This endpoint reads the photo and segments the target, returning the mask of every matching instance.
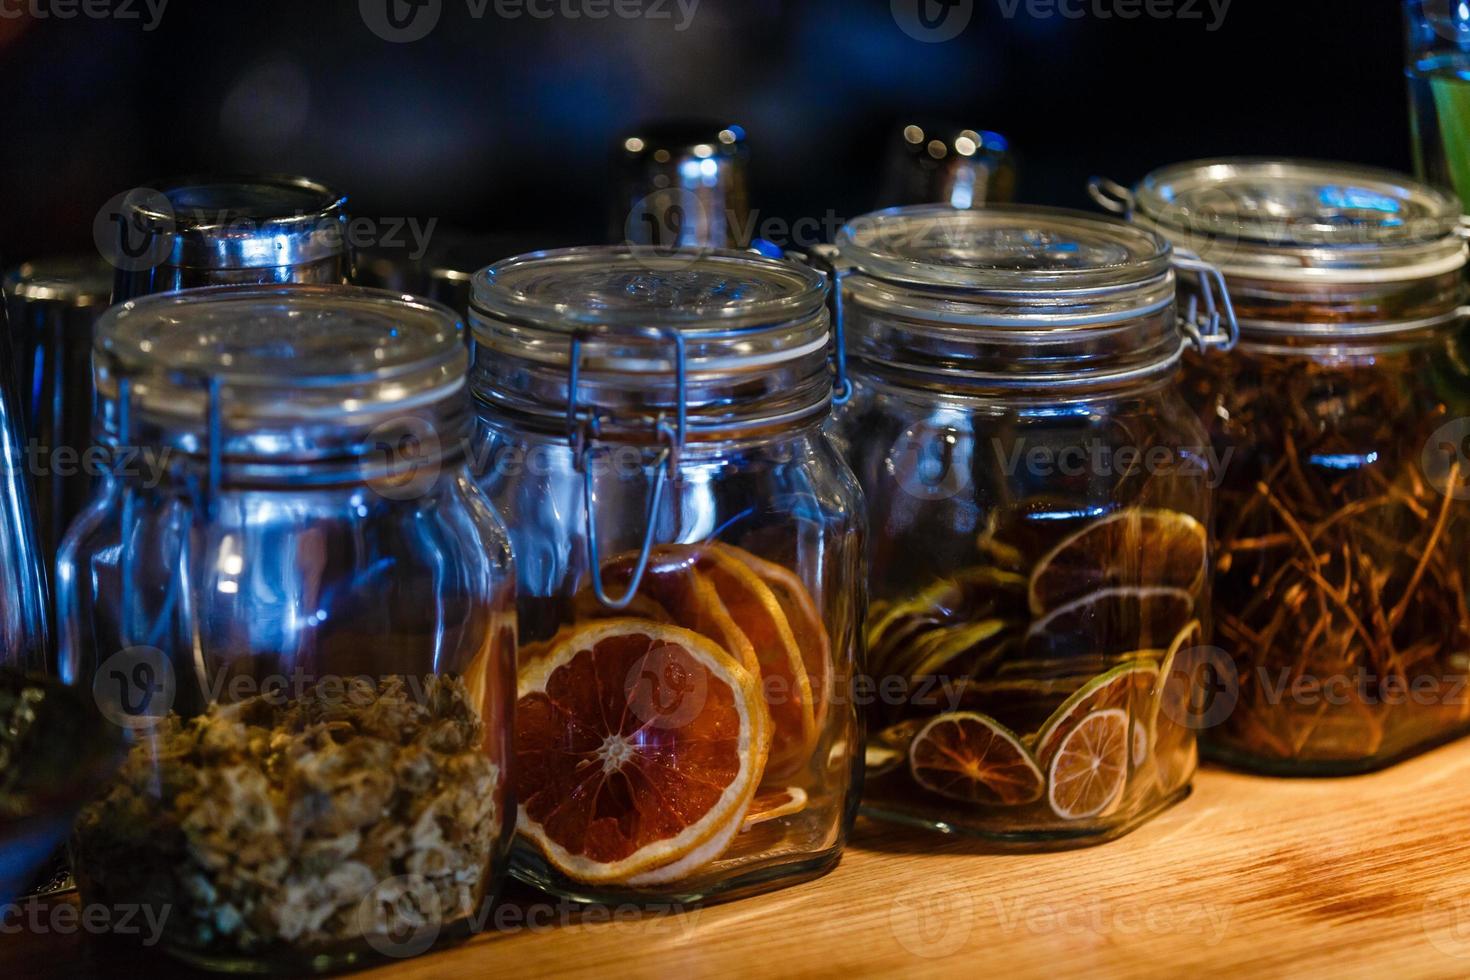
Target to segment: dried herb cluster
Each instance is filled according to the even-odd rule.
[[[230,705],[215,705],[189,722],[172,715],[136,745],[109,791],[81,814],[73,837],[79,876],[86,902],[151,904],[164,913],[168,940],[186,948],[260,952],[276,944],[305,950],[455,920],[470,912],[482,896],[501,829],[501,773],[483,752],[483,724],[462,679],[392,676],[359,690],[326,692],[320,687],[289,703],[264,695]]]

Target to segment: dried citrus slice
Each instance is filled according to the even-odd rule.
[[[1195,615],[1195,597],[1185,590],[1165,587],[1103,589],[1058,607],[1032,624],[1027,635],[1027,652],[1034,657],[1109,657],[1141,649],[1165,648],[1177,634]]]
[[[723,549],[711,547],[699,550],[696,568],[713,586],[730,617],[748,639],[755,652],[763,693],[771,716],[773,731],[770,752],[763,781],[783,780],[799,770],[809,761],[817,738],[811,686],[800,649],[783,610],[775,596],[750,567]]]
[[[1170,645],[1162,664],[1159,685],[1149,707],[1148,720],[1152,749],[1160,784],[1165,793],[1172,793],[1188,782],[1197,764],[1196,732],[1186,724],[1194,691],[1201,679],[1198,675],[1200,666],[1191,654],[1203,642],[1202,624],[1196,619],[1185,626]]]
[[[812,692],[814,720],[818,731],[823,727],[833,691],[832,658],[830,639],[822,617],[810,592],[800,578],[788,568],[761,558],[744,549],[730,545],[715,545],[746,564],[771,591],[782,609],[799,647]]]
[[[1054,813],[1065,820],[1077,820],[1106,814],[1121,800],[1127,779],[1129,759],[1129,728],[1127,711],[1115,708],[1095,712],[1082,719],[1062,740],[1049,766],[1048,801]]]
[[[758,678],[760,663],[750,639],[732,617],[709,578],[697,568],[699,552],[693,545],[661,545],[652,550],[639,592],[630,608],[639,611],[620,613],[608,610],[598,602],[589,585],[581,589],[573,600],[573,611],[587,618],[640,616],[694,630],[714,640]],[[638,554],[628,553],[606,560],[602,572],[605,589],[615,595],[622,595],[637,563]]]
[[[1068,734],[1088,715],[1100,710],[1120,709],[1132,715],[1143,716],[1149,701],[1149,696],[1159,677],[1159,669],[1155,662],[1148,660],[1132,660],[1090,680],[1070,695],[1054,712],[1037,733],[1035,746],[1038,762],[1044,767],[1048,766]]]
[[[680,861],[695,853],[718,856],[709,843],[728,839],[738,830],[759,782],[769,744],[768,720],[755,679],[713,641],[693,631],[637,619],[610,619],[587,624],[563,634],[551,650],[520,673],[515,714],[516,795],[520,801],[518,828],[563,874],[588,883],[611,883]]]
[[[1022,805],[1039,799],[1044,789],[1044,778],[1035,761],[1016,735],[989,716],[970,712],[954,712],[933,717],[915,736],[909,750],[910,773],[921,787],[946,797],[970,803],[1010,806]]]
[[[910,654],[894,666],[895,673],[912,681],[925,677],[964,678],[982,676],[1003,657],[1008,648],[1018,641],[1020,631],[1016,623],[1001,619],[987,620],[934,630],[915,643]]]
[[[889,604],[879,616],[870,616],[868,629],[869,669],[876,675],[897,674],[893,661],[909,649],[917,638],[932,629],[993,618],[1015,618],[1012,613],[1021,611],[1027,578],[1013,572],[987,566],[975,566],[930,584],[912,596]]]
[[[789,786],[784,788],[759,792],[753,800],[745,816],[741,829],[742,833],[759,824],[798,813],[805,809],[809,796],[803,788],[795,786]]]
[[[1177,511],[1131,507],[1091,523],[1056,545],[1038,561],[1028,585],[1028,601],[1032,614],[1037,617],[1101,589],[1121,587],[1163,587],[1179,589],[1193,595],[1199,593],[1206,572],[1207,536],[1204,526],[1197,519]]]
[[[910,719],[888,727],[877,733],[868,736],[865,747],[865,767],[868,776],[880,776],[897,768],[907,756],[909,747],[914,737],[925,723],[926,719]]]

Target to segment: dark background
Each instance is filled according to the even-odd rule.
[[[717,115],[745,125],[752,149],[752,197],[763,216],[856,215],[873,208],[887,140],[914,113],[1005,132],[1020,155],[1020,200],[1090,208],[1083,182],[1094,172],[1131,182],[1156,165],[1195,157],[1232,154],[1304,155],[1408,168],[1410,156],[1399,5],[1393,0],[1234,0],[1218,31],[1204,0],[1201,20],[1080,18],[1003,16],[1010,0],[973,0],[969,26],[953,41],[924,44],[901,30],[887,0],[701,0],[688,29],[678,33],[673,20],[603,20],[471,18],[466,0],[445,0],[436,30],[416,43],[388,44],[367,28],[357,0],[170,0],[156,30],[145,32],[143,0],[128,0],[141,19],[0,18],[0,87],[6,106],[0,128],[0,256],[7,262],[91,247],[92,222],[103,202],[120,190],[171,175],[208,170],[272,170],[308,174],[350,192],[354,214],[439,217],[442,226],[516,235],[546,245],[601,241],[607,236],[609,149],[639,119],[671,114]],[[0,0],[0,11],[24,8],[81,0]]]

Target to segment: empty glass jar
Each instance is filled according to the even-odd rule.
[[[62,655],[67,674],[88,686],[106,718],[132,732],[133,748],[120,774],[78,819],[72,847],[84,903],[154,906],[167,950],[194,963],[226,970],[317,970],[337,968],[374,952],[403,956],[466,926],[495,892],[510,843],[509,767],[515,636],[513,571],[506,531],[464,466],[465,435],[470,416],[462,326],[447,308],[378,291],[318,286],[211,287],[129,301],[100,320],[95,356],[100,428],[114,453],[118,474],[68,532],[60,556]]]
[[[476,344],[472,383],[480,403],[481,433],[474,453],[484,489],[509,523],[518,559],[521,638],[516,733],[520,841],[513,873],[536,886],[576,900],[686,903],[768,889],[819,874],[836,863],[857,808],[860,733],[849,685],[861,646],[864,522],[853,476],[820,431],[832,403],[825,280],[804,266],[727,251],[697,252],[631,246],[540,252],[500,262],[476,275],[471,315]]]
[[[1224,269],[1240,320],[1243,341],[1230,357],[1189,363],[1189,391],[1227,465],[1223,475],[1214,597],[1218,643],[1230,654],[1218,690],[1217,722],[1201,733],[1208,753],[1232,764],[1278,774],[1335,774],[1379,767],[1470,730],[1470,610],[1470,380],[1463,324],[1465,246],[1457,232],[1460,206],[1448,196],[1393,173],[1346,165],[1259,160],[1219,160],[1180,164],[1150,174],[1125,200],[1137,222],[1192,247]]]
[[[1229,345],[1228,316],[1182,321],[1174,310],[1177,267],[1219,285],[1203,264],[1175,256],[1165,240],[1120,221],[1049,209],[1001,206],[967,211],[922,205],[879,212],[845,226],[835,247],[854,393],[833,426],[866,494],[871,522],[867,774],[864,810],[876,816],[1025,847],[1091,843],[1122,834],[1186,794],[1196,763],[1188,665],[1206,634],[1212,472],[1205,435],[1172,383],[1185,345],[1211,349]]]

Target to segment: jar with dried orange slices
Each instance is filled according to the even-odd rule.
[[[864,524],[856,481],[822,431],[833,398],[826,280],[808,266],[731,251],[685,252],[631,246],[540,252],[503,261],[476,275],[471,315],[476,345],[472,381],[480,405],[481,433],[473,452],[481,485],[506,518],[518,558],[520,633],[515,771],[519,840],[513,873],[533,885],[574,900],[688,902],[731,897],[812,877],[836,864],[856,808],[862,764],[856,706],[850,692],[865,605]]]
[[[1174,386],[1184,347],[1212,350],[1231,344],[1230,317],[1217,305],[1188,320],[1174,312],[1176,275],[1203,276],[1212,302],[1223,296],[1217,274],[1153,234],[1120,221],[1053,209],[1010,207],[965,211],[925,206],[878,212],[846,225],[830,254],[839,278],[853,394],[833,420],[835,434],[865,490],[872,527],[867,677],[856,689],[869,691],[866,810],[876,816],[1024,847],[1094,843],[1122,834],[1186,794],[1196,763],[1193,705],[1199,672],[1191,668],[1206,635],[1212,473],[1207,437]]]

